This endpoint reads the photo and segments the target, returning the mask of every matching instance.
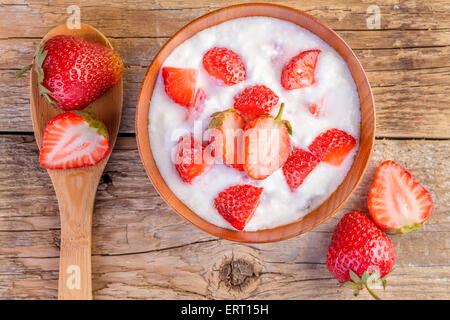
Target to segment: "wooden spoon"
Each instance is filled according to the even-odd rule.
[[[60,212],[61,230],[60,261],[58,299],[92,299],[91,261],[92,217],[95,195],[100,178],[109,158],[110,153],[107,157],[94,166],[77,169],[53,170],[47,170],[51,178],[57,196]],[[117,85],[96,101],[90,105],[100,120],[104,122],[108,130],[110,139],[110,151],[114,147],[119,127],[122,111],[123,85],[121,80]],[[38,87],[38,74],[34,66],[31,73],[31,95],[30,99],[32,120],[36,142],[40,148],[44,129],[49,120],[62,112],[49,105],[45,98],[40,95]],[[85,24],[81,24],[81,29],[69,30],[65,25],[61,25],[51,30],[43,39],[43,42],[54,36],[61,34],[71,35],[103,44],[112,48],[111,44],[104,35],[94,28]]]

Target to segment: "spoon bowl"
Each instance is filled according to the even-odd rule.
[[[74,169],[54,170],[47,170],[53,184],[59,205],[61,225],[61,235],[58,299],[92,299],[91,266],[92,216],[96,191],[101,176],[109,158],[111,152],[95,166]],[[118,132],[122,111],[123,84],[121,79],[118,84],[90,105],[98,117],[107,126],[110,142],[110,151],[114,146]],[[38,84],[39,75],[34,65],[31,72],[31,94],[30,99],[32,120],[36,142],[40,148],[45,127],[52,118],[64,112],[49,105],[46,99],[40,95]],[[57,35],[69,35],[97,42],[112,48],[111,44],[103,34],[96,29],[86,24],[81,24],[81,29],[68,29],[65,24],[56,27],[46,34],[42,41],[45,41]]]

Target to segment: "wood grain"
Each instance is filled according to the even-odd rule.
[[[450,295],[448,284],[450,277],[449,252],[450,161],[449,157],[450,119],[449,96],[450,78],[450,3],[446,0],[416,1],[304,0],[270,1],[297,8],[313,15],[337,31],[351,46],[362,63],[373,89],[377,108],[377,137],[373,157],[362,183],[341,211],[326,223],[300,237],[274,244],[244,246],[215,238],[197,229],[176,215],[157,194],[146,176],[138,155],[134,135],[134,110],[139,87],[148,66],[159,49],[173,33],[194,18],[224,5],[223,1],[177,0],[92,1],[82,0],[75,3],[81,7],[82,21],[101,29],[121,53],[126,65],[124,77],[124,108],[120,130],[127,137],[120,137],[99,186],[95,205],[93,249],[94,298],[102,299],[125,298],[232,298],[236,297],[290,299],[352,299],[351,291],[338,286],[325,268],[324,255],[333,229],[341,215],[352,209],[366,210],[366,197],[376,165],[384,159],[394,159],[406,167],[432,192],[435,210],[428,224],[416,233],[390,236],[398,253],[398,262],[382,298],[395,299],[447,299]],[[41,299],[57,297],[57,289],[60,230],[57,201],[48,176],[38,165],[36,143],[31,135],[32,127],[29,109],[28,86],[29,78],[14,79],[15,72],[30,62],[40,38],[53,27],[65,21],[68,16],[65,9],[74,2],[69,0],[4,0],[0,5],[0,299],[23,298]],[[381,11],[381,30],[367,30],[367,6],[377,4]],[[240,275],[248,285],[230,286],[228,274],[231,266],[244,271]],[[248,1],[232,0],[225,5]],[[370,298],[364,292],[361,298]]]
[[[105,171],[97,193],[93,222],[93,278],[94,298],[102,299],[123,298],[231,298],[235,297],[288,299],[351,298],[351,290],[339,287],[324,265],[326,250],[334,227],[345,212],[352,210],[366,210],[367,193],[376,167],[383,159],[392,159],[407,167],[432,194],[435,209],[428,223],[417,232],[404,235],[390,235],[397,252],[397,265],[389,281],[389,289],[382,294],[384,298],[441,299],[448,297],[448,279],[450,275],[449,255],[450,221],[447,210],[450,196],[450,141],[396,140],[377,140],[367,173],[356,191],[341,211],[327,222],[304,235],[280,243],[253,245],[242,245],[213,237],[191,225],[172,211],[159,196],[149,181],[141,164],[134,137],[120,137]],[[0,174],[0,298],[55,298],[57,289],[59,246],[59,222],[57,202],[46,172],[40,168],[36,156],[38,151],[34,139],[27,135],[2,135],[0,139],[0,167],[5,168]],[[262,266],[258,285],[241,291],[229,289],[217,274],[229,252],[241,252],[244,260],[254,261],[254,255]]]
[[[450,58],[450,28],[449,5],[447,1],[432,1],[425,4],[391,0],[378,3],[382,16],[381,30],[368,30],[366,25],[367,7],[374,3],[353,0],[343,3],[336,1],[274,1],[306,11],[335,29],[354,50],[368,74],[372,87],[390,86],[389,89],[374,89],[377,112],[377,137],[450,138],[450,78],[448,62]],[[156,53],[172,34],[192,19],[223,5],[220,1],[164,1],[134,1],[130,4],[119,0],[93,4],[88,1],[80,1],[82,20],[99,28],[112,40],[112,44],[121,52],[126,66],[124,88],[124,110],[120,132],[134,133],[134,114],[138,90],[146,69]],[[20,67],[29,63],[40,37],[55,25],[64,22],[67,17],[66,8],[72,3],[68,1],[33,1],[24,1],[20,4],[12,1],[0,6],[0,106],[0,132],[29,132],[31,125],[28,111],[27,78],[16,80],[12,77]]]

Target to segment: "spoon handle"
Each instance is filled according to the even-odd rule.
[[[59,273],[59,279],[58,298],[66,300],[75,299],[87,300],[92,298],[91,261],[92,227],[92,217],[95,195],[99,180],[97,176],[96,172],[88,172],[76,170],[69,173],[53,170],[49,170],[58,200],[61,224],[60,266]]]

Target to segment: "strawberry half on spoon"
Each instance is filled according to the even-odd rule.
[[[42,144],[39,156],[39,160],[42,167],[48,169],[65,169],[78,168],[95,165],[107,156],[110,148],[107,128],[102,122],[97,119],[95,113],[90,109],[87,111],[75,111],[58,115],[49,121],[44,131]]]
[[[386,230],[395,230],[402,233],[406,233],[416,230],[422,226],[425,221],[429,218],[433,210],[433,204],[431,196],[427,190],[407,171],[403,167],[392,161],[385,161],[377,168],[372,186],[369,192],[368,203],[368,207],[372,218],[379,227]]]
[[[118,52],[97,42],[87,40],[68,35],[57,35],[42,43],[38,49],[35,58],[35,62],[39,76],[39,91],[51,105],[66,111],[83,109],[99,98],[118,83],[122,77],[124,65]],[[32,66],[28,66],[17,73],[18,78]]]

